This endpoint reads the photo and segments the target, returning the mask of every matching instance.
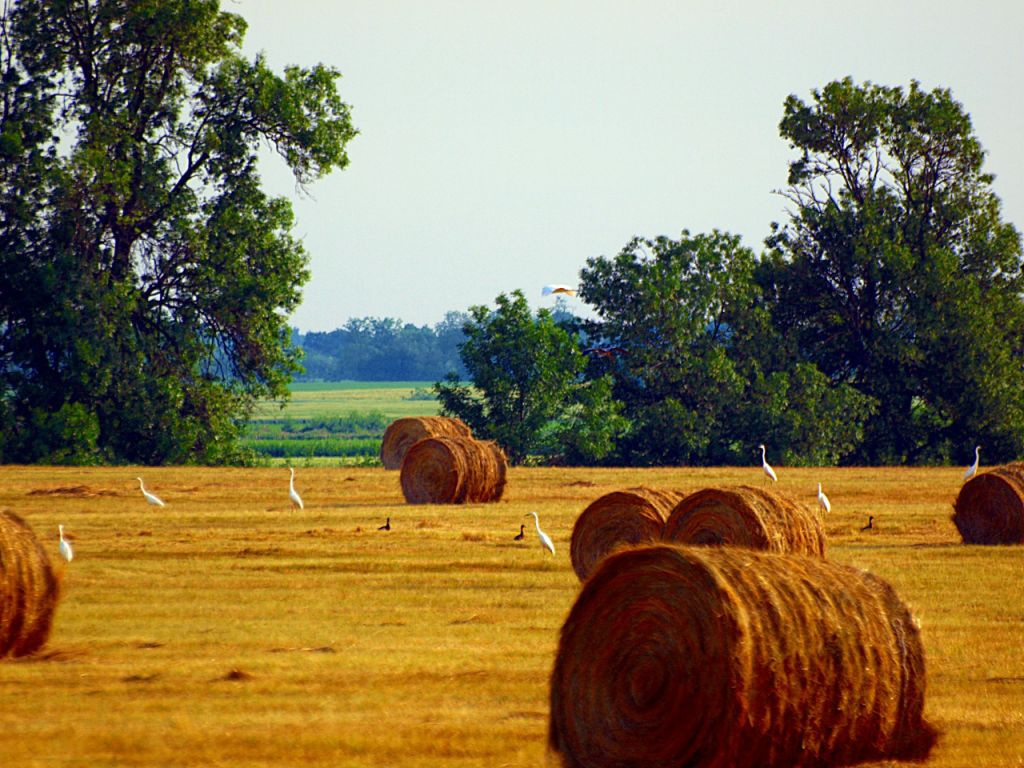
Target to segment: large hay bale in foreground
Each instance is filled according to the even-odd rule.
[[[406,453],[417,441],[433,436],[472,437],[470,428],[462,421],[456,418],[436,416],[425,416],[423,417],[409,417],[396,419],[386,429],[382,439],[380,454],[381,461],[386,469],[400,469]]]
[[[753,768],[836,766],[872,760],[927,758],[937,734],[922,718],[926,682],[923,645],[915,621],[889,585],[872,575],[818,558],[723,547],[685,547],[661,544],[610,554],[585,583],[564,624],[551,680],[549,746],[568,768],[666,766]]]
[[[415,443],[407,452],[402,463],[400,479],[404,497],[408,503],[451,504],[498,501],[501,497],[506,483],[507,461],[503,451],[492,441],[480,441],[465,437],[429,437]]]
[[[59,595],[59,582],[45,548],[29,525],[18,515],[9,511],[0,511],[0,658],[8,656],[22,656],[33,653],[44,645],[49,636]]]
[[[1019,462],[998,467],[974,476],[962,486],[955,503],[953,521],[966,544],[1024,544],[1024,464]]]
[[[686,497],[671,511],[665,526],[664,540],[688,545],[730,545],[781,553],[794,553],[825,556],[826,538],[819,512],[778,493],[747,486],[724,489],[704,489]]]
[[[660,541],[663,536],[666,518],[672,510],[685,496],[682,492],[637,487],[608,493],[591,502],[576,520],[571,537],[570,555],[573,568],[581,582],[586,579],[602,559],[613,551],[624,546],[635,546]]]

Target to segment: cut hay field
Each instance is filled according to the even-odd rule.
[[[58,523],[73,537],[76,559],[63,570],[63,593],[49,642],[36,658],[0,661],[0,764],[5,768],[139,766],[368,767],[545,766],[549,681],[561,625],[580,588],[567,556],[573,521],[586,505],[603,493],[639,485],[691,492],[708,487],[762,482],[760,468],[638,470],[513,468],[502,502],[462,506],[405,505],[397,472],[376,468],[301,468],[295,482],[307,505],[301,512],[288,506],[288,470],[282,469],[0,467],[0,508],[18,512],[43,536],[56,563]],[[1024,547],[964,547],[950,519],[963,468],[778,469],[778,490],[812,504],[819,479],[834,504],[826,523],[829,558],[868,570],[890,581],[921,622],[929,672],[925,716],[943,732],[929,767],[1024,766]],[[522,544],[512,539],[533,509],[558,549],[554,558],[542,552],[530,527]],[[168,505],[161,509],[145,504],[135,479],[138,474]],[[868,515],[875,515],[876,528],[862,532]],[[390,516],[392,531],[376,530]]]

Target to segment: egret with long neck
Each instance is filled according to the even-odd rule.
[[[975,458],[973,464],[967,468],[963,476],[963,481],[968,480],[976,474],[979,467],[980,453],[980,446],[976,446],[975,451]]]
[[[762,453],[762,468],[767,478],[768,478],[773,482],[777,482],[777,476],[773,468],[768,463],[766,460],[766,448],[764,444],[758,445]]]
[[[817,496],[818,504],[825,513],[829,513],[831,509],[830,501],[825,493],[823,492],[821,483],[819,481],[818,486],[818,491]]]
[[[61,555],[67,562],[71,562],[73,558],[73,551],[71,545],[64,537],[63,525],[58,525],[59,533],[59,550]]]
[[[293,468],[289,466],[290,474],[289,496],[294,506],[298,507],[300,509],[304,509],[303,501],[295,489],[294,484],[294,479],[295,473]]]
[[[140,484],[140,488],[147,502],[152,505],[162,507],[166,505],[160,498],[146,490],[141,477],[136,477]]]
[[[546,549],[553,555],[555,554],[555,548],[551,539],[541,528],[539,524],[539,518],[537,512],[528,512],[527,516],[532,515],[535,520],[536,528],[540,542],[542,547]]]

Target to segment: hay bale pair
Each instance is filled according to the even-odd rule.
[[[663,540],[666,520],[675,507],[686,496],[682,492],[641,487],[635,487],[605,494],[590,503],[579,516],[575,522],[570,542],[570,557],[573,569],[580,580],[584,580],[594,571],[601,560],[611,552],[622,547],[634,547]]]
[[[14,512],[0,510],[0,657],[28,655],[40,649],[48,639],[60,592],[59,581],[46,550],[30,526]]]
[[[585,580],[603,557],[618,548],[662,541],[701,545],[729,545],[781,553],[797,553],[825,557],[826,538],[820,518],[816,512],[781,494],[747,486],[724,489],[706,489],[687,495],[678,492],[636,488],[605,495],[591,503],[577,519],[571,539],[570,552],[573,568],[580,579]]]
[[[564,624],[551,680],[549,746],[565,767],[728,766],[735,768],[841,765],[884,759],[925,759],[937,733],[922,719],[925,689],[924,652],[916,622],[890,586],[872,575],[816,557],[774,554],[730,547],[689,547],[665,543],[614,553],[602,561],[583,588]]]
[[[409,448],[402,462],[400,480],[404,497],[409,504],[452,504],[490,502],[499,501],[505,489],[508,465],[505,454],[495,442],[476,440],[470,437],[434,436],[419,440]]]
[[[435,416],[398,418],[386,428],[382,440],[380,455],[382,463],[386,469],[401,469],[404,458],[409,449],[417,442],[428,437],[473,437],[470,428],[462,421],[456,418]]]
[[[953,520],[965,544],[1001,545],[1010,544],[1024,544],[1024,463],[1017,462],[994,468],[973,477],[962,486],[954,505]]]

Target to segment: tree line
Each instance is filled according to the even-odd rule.
[[[262,56],[242,56],[245,21],[213,0],[152,0],[148,2],[5,0],[0,15],[0,462],[226,463],[244,460],[238,440],[257,401],[286,398],[288,383],[303,370],[312,378],[430,379],[445,411],[464,418],[479,436],[499,440],[514,461],[645,464],[747,463],[759,442],[781,463],[924,463],[966,460],[977,443],[991,462],[1024,456],[1024,314],[1021,233],[1003,218],[969,115],[948,90],[858,84],[847,78],[785,102],[779,132],[793,152],[781,197],[789,208],[757,254],[728,231],[634,238],[615,255],[589,258],[579,274],[578,296],[594,310],[589,320],[547,310],[531,313],[523,295],[513,292],[427,329],[366,317],[332,333],[296,336],[286,323],[309,276],[307,254],[294,236],[291,204],[262,191],[260,148],[270,146],[301,188],[348,164],[347,145],[358,133],[336,87],[340,73],[320,64],[271,72]]]
[[[435,381],[450,372],[465,376],[458,346],[465,340],[463,326],[468,318],[467,313],[451,311],[434,326],[418,326],[393,318],[353,318],[334,331],[301,333],[295,328],[292,332],[293,345],[302,350],[302,371],[296,375],[296,380],[315,381],[355,380],[360,381]]]
[[[1024,289],[1020,232],[1003,220],[969,116],[948,90],[856,84],[848,78],[814,91],[809,101],[787,98],[779,131],[794,151],[783,196],[790,204],[789,220],[774,225],[760,256],[725,232],[633,239],[615,256],[589,258],[580,274],[578,296],[594,310],[596,319],[560,323],[545,309],[532,316],[521,292],[500,295],[494,308],[472,307],[462,354],[471,385],[452,375],[434,385],[446,413],[464,418],[478,435],[501,442],[511,459],[637,465],[699,465],[749,463],[761,442],[781,464],[883,464],[968,462],[978,443],[992,463],[1024,456]]]

